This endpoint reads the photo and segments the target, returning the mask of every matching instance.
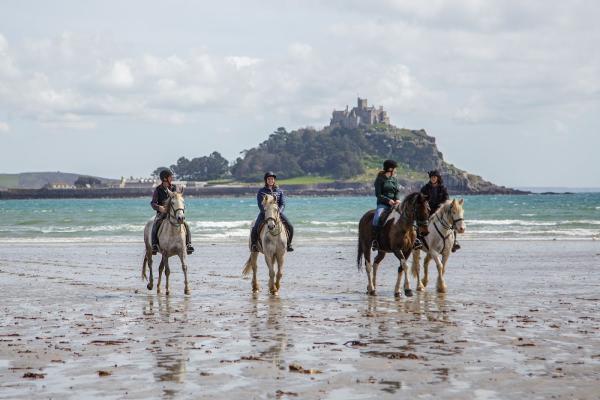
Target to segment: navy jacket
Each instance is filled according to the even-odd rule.
[[[285,196],[283,191],[279,187],[275,186],[273,190],[269,189],[266,185],[257,191],[257,203],[261,213],[264,213],[264,209],[262,203],[263,197],[268,194],[268,195],[272,195],[276,196],[279,209],[280,212],[283,213],[285,206]]]

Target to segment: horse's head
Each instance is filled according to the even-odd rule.
[[[271,230],[275,229],[278,223],[279,219],[279,210],[276,197],[272,195],[265,195],[262,200],[262,204],[265,211],[265,220],[267,224],[268,229]]]
[[[185,202],[182,193],[178,191],[174,192],[168,191],[169,195],[169,215],[176,219],[177,223],[182,224],[185,220]]]
[[[466,225],[464,219],[464,208],[463,210],[464,199],[457,200],[453,199],[450,205],[450,213],[452,225],[455,230],[459,233],[464,233],[466,229]]]
[[[425,236],[429,233],[428,228],[428,223],[430,212],[430,208],[428,202],[426,198],[423,194],[419,193],[413,193],[414,199],[412,200],[413,206],[413,217],[417,225],[417,229],[422,236]]]

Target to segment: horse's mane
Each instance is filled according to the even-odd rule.
[[[438,208],[430,217],[436,216],[441,217],[442,215],[450,204],[452,203],[452,200],[448,199],[442,204]]]
[[[409,205],[414,201],[415,197],[416,197],[422,194],[419,192],[413,192],[405,197],[402,202],[399,208],[401,213],[404,213]]]

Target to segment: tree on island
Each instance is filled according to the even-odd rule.
[[[229,163],[219,152],[215,151],[208,156],[197,157],[190,160],[185,157],[180,157],[175,164],[171,165],[170,168],[178,179],[189,181],[206,181],[220,179],[228,176],[229,170]],[[164,167],[159,167],[153,172],[153,176],[158,177]]]
[[[99,186],[103,183],[99,179],[94,177],[88,176],[79,176],[75,182],[74,181],[74,185],[77,187],[90,187]]]

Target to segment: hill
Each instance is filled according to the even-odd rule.
[[[86,175],[71,173],[58,172],[30,172],[15,174],[0,174],[0,188],[36,189],[39,189],[47,185],[58,184],[62,184],[72,186],[78,178]],[[118,183],[118,180],[97,177],[93,177],[101,181],[101,183],[106,185],[111,184]]]
[[[518,193],[518,191],[494,184],[444,161],[442,152],[437,148],[434,137],[428,135],[425,130],[412,130],[399,128],[388,124],[375,124],[367,126],[362,125],[355,127],[329,126],[319,130],[308,128],[288,132],[283,128],[279,128],[257,147],[242,152],[243,156],[237,159],[231,169],[232,176],[239,181],[261,181],[264,171],[271,170],[283,177],[301,181],[305,177],[314,182],[316,177],[343,182],[362,182],[370,185],[384,160],[390,158],[399,162],[398,177],[401,183],[409,190],[417,190],[427,179],[427,171],[436,169],[440,171],[449,190],[462,193]]]

